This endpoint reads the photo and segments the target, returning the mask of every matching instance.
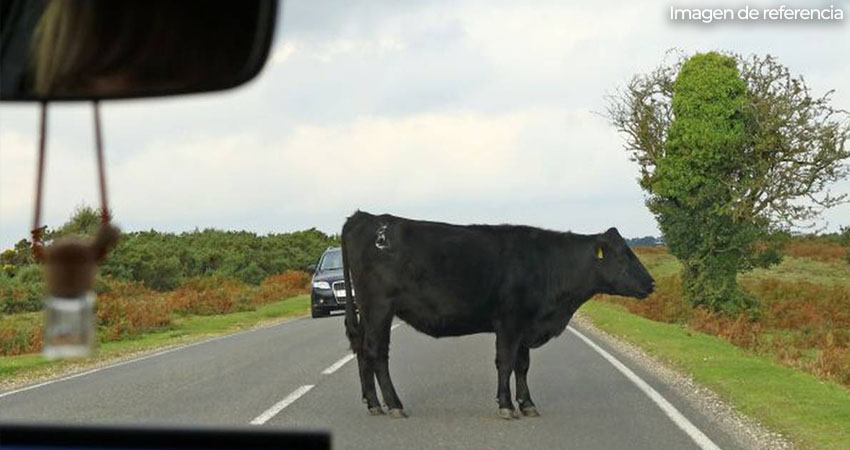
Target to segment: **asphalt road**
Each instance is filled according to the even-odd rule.
[[[390,364],[395,385],[410,417],[404,420],[369,416],[361,401],[355,361],[343,359],[348,353],[340,315],[322,319],[301,319],[270,327],[231,335],[35,387],[0,392],[0,420],[125,424],[160,424],[247,425],[331,430],[336,449],[406,449],[458,448],[519,449],[656,449],[738,448],[734,440],[650,374],[629,366],[639,379],[636,383],[578,335],[584,335],[627,366],[626,359],[579,329],[577,334],[570,331],[531,353],[529,385],[542,417],[507,421],[497,417],[494,335],[478,335],[459,338],[432,339],[403,324],[393,330]],[[658,404],[667,402],[666,413]]]

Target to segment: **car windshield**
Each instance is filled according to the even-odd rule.
[[[319,268],[321,271],[330,270],[337,270],[342,268],[342,260],[341,251],[329,251],[324,254],[321,264]]]
[[[133,92],[133,82],[159,93],[190,89],[154,72],[175,73],[205,89],[232,83],[265,63],[252,81],[234,90],[158,98],[0,103],[0,450],[5,422],[327,431],[338,450],[850,448],[850,126],[850,0],[453,1],[247,0],[0,0],[0,101],[9,84],[29,93]],[[254,33],[230,33],[257,24],[257,12],[274,9],[275,28],[256,49]],[[175,6],[193,25],[178,30],[164,14]],[[256,1],[276,6],[229,13]],[[132,13],[150,3],[161,6],[142,17]],[[209,78],[205,65],[228,73]]]

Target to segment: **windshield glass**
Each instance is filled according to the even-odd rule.
[[[319,269],[323,271],[326,270],[336,270],[342,268],[342,258],[341,251],[330,251],[325,253],[323,258]]]
[[[230,92],[123,101],[80,102],[0,103],[0,450],[3,422],[138,425],[329,431],[335,448],[381,450],[470,449],[545,449],[850,448],[850,179],[850,1],[763,0],[715,11],[710,2],[609,1],[501,0],[405,1],[288,0],[281,5],[268,58],[254,81]],[[236,52],[249,59],[265,54],[226,32],[256,23],[226,12],[256,0],[0,0],[0,82],[113,91],[148,80],[156,87],[175,60],[197,68],[227,66]],[[178,32],[156,14],[107,16],[118,5],[179,4],[196,25]],[[752,424],[778,425],[764,436],[721,412],[753,413]],[[20,28],[40,41],[8,40]],[[17,53],[40,63],[6,65]],[[179,41],[191,36],[182,50],[159,44]],[[184,79],[217,79],[192,71]],[[103,34],[102,46],[80,48]],[[74,66],[52,57],[62,50]],[[792,446],[769,440],[788,435]],[[229,16],[240,23],[215,27]]]

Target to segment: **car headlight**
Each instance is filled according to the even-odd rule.
[[[330,284],[326,281],[314,281],[312,284],[313,288],[318,289],[331,289]]]

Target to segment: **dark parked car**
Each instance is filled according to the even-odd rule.
[[[346,300],[341,248],[333,247],[324,251],[316,265],[308,268],[314,271],[311,286],[311,312],[313,318],[327,316],[331,311],[344,309]]]

